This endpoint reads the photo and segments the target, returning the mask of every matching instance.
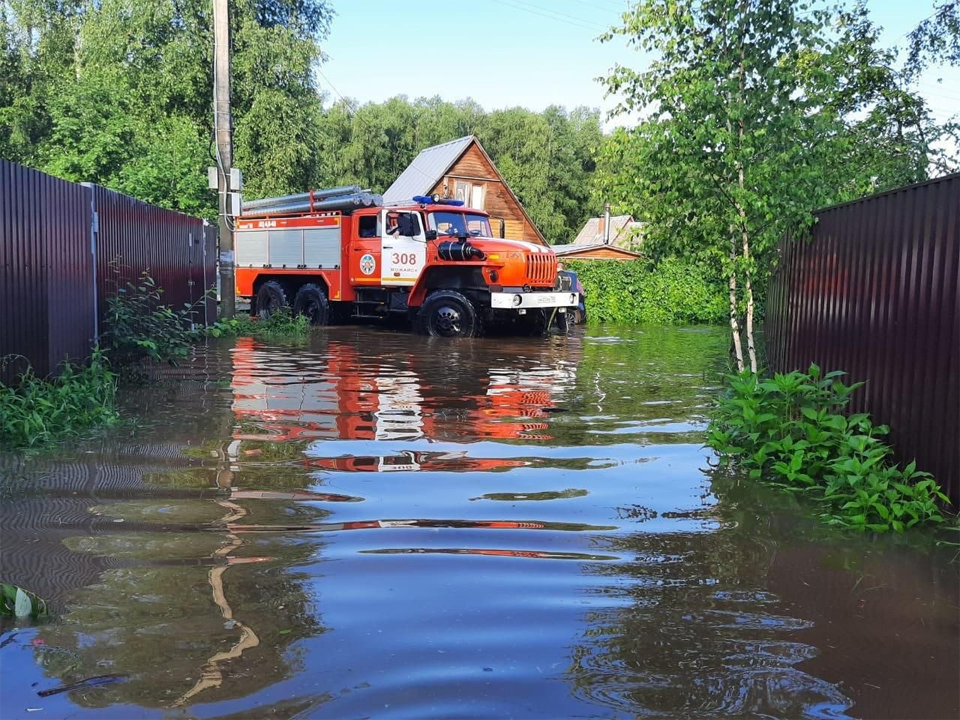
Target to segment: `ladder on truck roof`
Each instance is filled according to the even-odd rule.
[[[329,189],[313,190],[305,193],[255,200],[243,203],[241,217],[257,217],[309,213],[328,211],[339,211],[346,214],[362,208],[383,206],[383,197],[356,185],[348,185]]]

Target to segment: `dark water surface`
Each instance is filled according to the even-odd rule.
[[[567,338],[440,342],[376,329],[334,328],[316,335],[308,348],[267,346],[248,340],[213,343],[159,384],[124,393],[124,413],[139,421],[44,457],[3,458],[1,576],[49,599],[58,617],[42,625],[0,625],[0,718],[72,718],[709,718],[957,717],[960,632],[956,550],[834,534],[790,509],[781,496],[710,470],[702,442],[705,416],[726,351],[726,333],[710,329],[592,330]]]

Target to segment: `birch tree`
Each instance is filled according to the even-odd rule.
[[[604,39],[620,36],[656,57],[644,71],[619,66],[604,80],[609,91],[621,97],[619,111],[640,113],[643,119],[635,130],[620,134],[609,147],[633,169],[628,177],[617,176],[622,195],[630,193],[644,202],[638,214],[649,221],[651,245],[669,246],[674,254],[691,254],[720,263],[727,282],[733,350],[738,370],[758,368],[755,325],[758,287],[764,284],[772,252],[786,232],[798,235],[813,222],[812,209],[875,190],[879,183],[924,180],[937,132],[922,101],[902,88],[892,65],[895,55],[876,46],[878,34],[862,5],[843,11],[791,0],[641,0]]]

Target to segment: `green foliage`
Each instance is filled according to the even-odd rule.
[[[255,320],[246,314],[238,314],[233,319],[219,321],[205,330],[209,337],[252,337],[256,339],[267,341],[302,341],[308,337],[311,329],[309,319],[303,315],[294,315],[288,307],[284,307],[272,313],[267,320]]]
[[[604,80],[608,90],[621,96],[620,111],[650,110],[635,129],[618,129],[603,143],[598,159],[594,198],[612,201],[616,209],[648,222],[644,250],[654,257],[678,254],[696,257],[731,272],[734,266],[757,287],[764,285],[773,250],[785,233],[809,226],[813,209],[926,178],[929,167],[950,168],[941,142],[956,131],[952,125],[937,125],[921,96],[905,89],[895,50],[879,47],[879,29],[871,23],[864,3],[843,11],[818,2],[717,0],[641,0],[624,17],[624,23],[603,38],[625,37],[629,44],[658,56],[641,71],[619,66]],[[742,244],[749,242],[749,258]]]
[[[14,448],[35,446],[80,433],[96,426],[113,424],[117,419],[114,405],[117,377],[111,372],[103,353],[96,348],[88,364],[81,367],[67,363],[63,365],[60,374],[48,379],[37,378],[30,367],[20,375],[18,383],[14,386],[0,385],[0,446]]]
[[[30,618],[35,620],[39,618],[45,617],[49,614],[46,602],[34,594],[18,586],[4,582],[0,582],[0,617]]]
[[[112,362],[118,367],[126,367],[142,360],[152,360],[156,362],[167,362],[173,365],[188,356],[195,334],[191,327],[194,306],[188,305],[181,309],[175,309],[162,303],[162,290],[145,270],[136,284],[128,282],[107,299],[107,309],[101,341]],[[118,263],[112,263],[113,269],[119,279],[120,271]]]
[[[843,414],[851,396],[862,384],[846,385],[839,379],[843,372],[823,373],[813,364],[807,373],[793,372],[764,379],[751,372],[729,377],[729,393],[719,401],[711,423],[707,444],[721,455],[722,461],[746,471],[750,478],[766,481],[813,498],[824,507],[823,519],[830,524],[861,530],[901,532],[917,525],[942,523],[945,519],[939,503],[949,503],[929,474],[917,470],[914,461],[902,468],[890,462],[892,448],[881,439],[889,430],[884,426],[873,426],[867,413]]]
[[[678,258],[667,258],[658,263],[642,260],[622,262],[614,261],[576,261],[565,263],[567,268],[576,272],[585,288],[588,322],[620,324],[683,324],[723,322],[726,313],[723,289],[715,273],[707,270],[703,265]]]
[[[423,148],[475,133],[538,227],[551,242],[570,242],[595,208],[590,205],[590,187],[595,166],[594,155],[603,140],[599,112],[581,106],[570,111],[553,105],[538,113],[518,107],[486,112],[472,100],[450,103],[436,97],[411,100],[400,95],[381,103],[369,103],[357,108],[351,101],[336,102],[319,121],[323,158],[320,184],[335,185],[352,182],[382,192],[389,186]]]
[[[51,3],[39,0],[0,4],[0,155],[74,181],[93,181],[159,205],[214,219],[216,198],[206,187],[206,167],[211,164],[211,113],[212,19],[209,0],[73,0]],[[332,11],[325,0],[245,0],[231,4],[231,30],[233,45],[233,107],[236,155],[249,189],[289,192],[311,186],[318,177],[319,137],[315,122],[323,108],[313,72],[321,57],[319,42],[328,32]]]
[[[74,181],[92,181],[161,206],[215,219],[215,196],[206,187],[206,167],[212,164],[210,86],[212,35],[209,0],[70,0],[52,5],[42,0],[0,4],[0,155]],[[382,193],[423,148],[470,134],[478,135],[537,224],[552,242],[570,241],[591,211],[589,204],[594,155],[603,137],[598,110],[549,107],[540,114],[517,107],[488,113],[471,100],[450,103],[436,97],[411,100],[403,96],[361,106],[343,99],[324,109],[314,73],[322,58],[319,44],[328,32],[333,13],[327,0],[260,0],[231,3],[235,166],[244,169],[245,197],[257,198],[355,182]]]
[[[908,37],[908,55],[906,66],[908,72],[914,78],[926,67],[932,63],[942,62],[955,66],[960,65],[960,2],[956,0],[937,0],[934,14],[920,22]]]
[[[620,112],[640,112],[644,118],[634,129],[617,131],[600,151],[595,197],[608,199],[620,210],[648,223],[644,249],[653,258],[674,255],[694,258],[721,269],[728,282],[728,310],[737,368],[758,370],[754,325],[759,291],[766,286],[777,246],[785,235],[800,236],[815,221],[812,210],[874,191],[926,179],[930,167],[943,171],[955,164],[957,125],[936,123],[923,99],[909,88],[905,72],[897,70],[897,50],[879,47],[880,30],[870,22],[865,2],[848,10],[816,0],[639,0],[603,39],[619,36],[654,58],[641,71],[618,65],[604,81],[610,92],[621,96]],[[746,354],[741,343],[741,331],[746,335]]]

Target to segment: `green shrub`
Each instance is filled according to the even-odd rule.
[[[188,304],[184,308],[177,310],[161,303],[163,290],[158,286],[148,272],[143,271],[137,284],[128,283],[123,287],[118,287],[115,295],[108,298],[101,343],[115,367],[121,368],[146,359],[174,364],[187,357],[196,335],[191,326],[194,306]],[[119,278],[119,266],[114,265],[114,270]]]
[[[96,348],[88,365],[81,367],[65,363],[59,375],[47,379],[37,378],[30,367],[22,373],[16,386],[8,386],[0,383],[0,445],[7,447],[29,447],[49,442],[67,436],[74,435],[98,425],[110,425],[118,419],[114,406],[117,380],[116,375],[110,370],[102,352]]]
[[[939,503],[949,503],[929,474],[917,470],[913,461],[903,469],[891,461],[892,448],[881,439],[889,430],[884,426],[874,426],[866,413],[843,415],[851,394],[863,384],[844,385],[841,371],[824,374],[813,364],[807,373],[793,372],[764,379],[755,374],[745,373],[729,377],[729,393],[718,401],[709,431],[707,444],[721,455],[722,461],[745,469],[751,478],[767,481],[816,499],[824,508],[822,519],[831,524],[862,530],[899,532],[917,525],[942,523],[945,519]]]
[[[245,314],[238,314],[233,319],[219,321],[206,329],[206,335],[214,337],[250,337],[267,341],[297,341],[305,339],[309,334],[311,327],[309,319],[303,315],[294,315],[289,308],[285,307],[272,313],[267,320],[256,320]]]
[[[572,261],[564,264],[567,268],[576,272],[585,288],[588,319],[590,323],[634,324],[688,324],[725,322],[727,313],[726,296],[714,272],[697,264],[676,257],[664,259],[656,264],[648,260],[620,261]]]

